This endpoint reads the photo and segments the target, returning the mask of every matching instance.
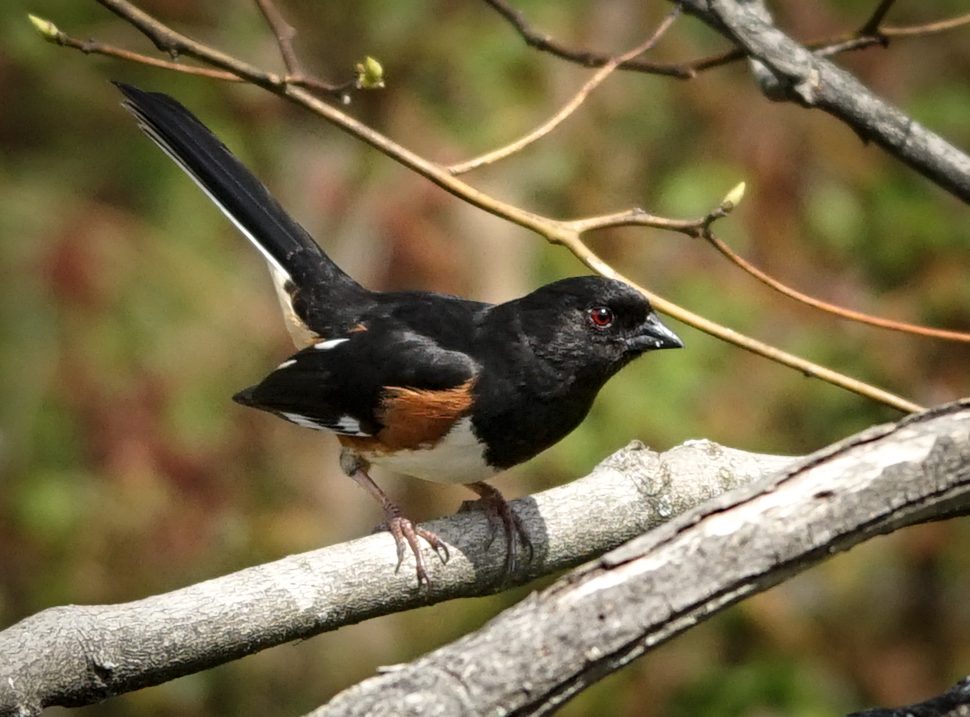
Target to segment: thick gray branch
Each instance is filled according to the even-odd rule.
[[[480,630],[411,663],[351,687],[315,713],[315,717],[355,715],[521,715],[548,714],[586,686],[725,607],[864,540],[907,525],[970,512],[970,402],[963,402],[870,430],[808,457],[782,473],[712,500],[592,562],[497,617]]]
[[[970,201],[970,157],[896,108],[873,93],[852,75],[818,54],[814,54],[774,26],[762,2],[755,0],[676,0],[680,5],[743,49],[751,59],[763,91],[771,99],[792,101],[828,112],[848,125],[864,140],[874,142],[918,172],[965,201]]]
[[[584,479],[515,502],[515,508],[526,521],[536,547],[535,558],[506,586],[500,580],[505,547],[500,536],[486,553],[487,522],[479,510],[463,513],[428,525],[451,546],[452,559],[446,567],[429,560],[434,590],[418,591],[412,564],[408,562],[395,574],[393,540],[384,533],[277,561],[162,595],[120,605],[55,607],[27,618],[0,633],[0,715],[33,715],[45,706],[85,704],[210,667],[274,645],[309,636],[372,617],[462,596],[482,595],[584,562],[704,501],[790,463],[791,459],[745,453],[698,440],[659,455],[636,443],[608,458]]]

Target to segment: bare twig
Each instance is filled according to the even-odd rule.
[[[835,38],[807,43],[806,47],[813,50],[821,57],[828,57],[848,51],[864,49],[876,45],[886,46],[890,38],[925,36],[955,29],[970,23],[970,13],[940,21],[918,25],[894,27],[890,26],[877,26],[869,28],[869,22],[856,33]]]
[[[170,55],[173,59],[181,55],[186,55],[214,66],[262,87],[276,91],[289,84],[340,95],[353,86],[352,82],[339,85],[332,85],[316,78],[304,77],[290,78],[278,73],[266,71],[190,38],[157,21],[151,16],[125,0],[95,0],[100,4],[128,22],[150,39],[158,49]]]
[[[276,38],[287,73],[283,81],[287,84],[292,84],[319,91],[342,98],[351,90],[357,85],[353,79],[340,83],[329,83],[305,72],[303,65],[294,47],[293,42],[297,33],[296,29],[287,22],[272,0],[255,0],[267,23]]]
[[[289,76],[291,77],[304,75],[303,68],[293,46],[293,41],[297,33],[295,28],[286,21],[272,0],[254,0],[277,39],[278,46]]]
[[[447,170],[454,175],[459,175],[503,159],[521,150],[530,144],[547,135],[579,108],[591,92],[601,84],[625,61],[636,57],[652,48],[673,23],[680,14],[680,8],[676,7],[665,18],[650,37],[636,47],[618,56],[599,69],[563,107],[543,124],[517,140],[493,151],[467,161],[448,166]]]
[[[602,67],[612,61],[612,56],[591,51],[574,49],[556,41],[550,36],[539,32],[532,28],[520,11],[514,9],[503,0],[484,0],[515,28],[529,46],[587,67]],[[630,58],[620,63],[619,67],[622,69],[676,77],[686,79],[693,77],[693,73],[681,65],[649,62]]]
[[[918,25],[894,27],[882,27],[879,32],[888,37],[904,37],[919,36],[938,33],[952,30],[970,24],[970,12],[959,16],[934,22]]]
[[[951,30],[970,23],[970,15],[964,15],[945,20],[918,25],[895,27],[879,27],[894,0],[881,0],[874,12],[859,30],[852,33],[804,42],[804,46],[824,56],[830,56],[843,52],[862,49],[876,45],[885,45],[887,38],[924,35]],[[513,8],[504,0],[484,0],[509,22],[529,46],[568,61],[588,67],[601,67],[609,63],[613,57],[609,54],[573,48],[532,27],[521,12]],[[618,69],[651,74],[665,75],[678,79],[692,79],[701,72],[742,60],[748,55],[737,47],[724,52],[680,63],[659,63],[630,59],[620,63]]]
[[[245,80],[237,75],[227,71],[184,64],[176,61],[164,60],[142,54],[90,39],[82,40],[68,35],[51,22],[30,15],[31,20],[42,33],[46,40],[55,44],[79,50],[86,54],[97,54],[183,73],[206,77],[219,80],[240,82]]]
[[[710,230],[706,230],[701,234],[712,246],[730,261],[740,268],[771,288],[797,301],[842,318],[890,330],[945,340],[961,342],[970,342],[970,333],[934,328],[882,318],[836,305],[816,298],[789,287],[755,266],[736,253]]]
[[[268,72],[192,39],[171,29],[126,0],[96,0],[98,3],[128,22],[145,35],[159,50],[168,54],[174,59],[181,55],[187,55],[224,70],[260,86],[276,90],[285,84],[284,78],[277,73]]]

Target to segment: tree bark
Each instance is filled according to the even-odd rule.
[[[329,704],[312,713],[314,717],[402,715],[548,715],[582,689],[722,609],[869,538],[913,524],[970,512],[970,402],[965,401],[866,431],[805,458],[786,471],[713,500],[599,558],[497,617],[478,631],[385,674],[371,678],[339,694]]]

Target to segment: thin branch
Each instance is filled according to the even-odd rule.
[[[886,39],[892,37],[916,36],[948,31],[970,23],[970,14],[940,21],[918,25],[894,27],[878,27],[894,0],[882,0],[865,24],[857,32],[805,42],[805,46],[825,56],[886,44]],[[602,67],[611,61],[612,55],[588,50],[577,49],[556,41],[552,37],[537,30],[530,25],[522,12],[513,8],[504,0],[483,0],[509,22],[528,45],[540,51],[547,52],[562,59],[588,67]],[[639,61],[632,58],[621,63],[617,69],[668,76],[678,79],[692,79],[702,72],[745,59],[748,55],[740,48],[733,48],[724,52],[680,63],[662,63]]]
[[[918,404],[747,336],[709,320],[651,292],[621,275],[589,249],[581,239],[581,232],[605,226],[602,219],[566,221],[546,217],[497,199],[475,188],[449,173],[446,168],[411,151],[301,87],[284,84],[277,75],[263,71],[180,35],[125,0],[96,0],[145,33],[160,48],[175,48],[231,71],[307,109],[468,203],[538,234],[551,243],[563,245],[593,271],[628,283],[643,293],[659,311],[724,341],[786,366],[905,412],[913,412],[922,409]],[[641,216],[637,223],[646,223]]]
[[[484,0],[487,4],[493,8],[513,26],[529,46],[586,67],[601,67],[611,62],[612,56],[591,51],[574,49],[556,41],[550,36],[534,30],[520,11],[514,9],[503,0]],[[619,67],[623,69],[688,79],[693,77],[693,72],[680,65],[650,62],[630,58],[620,63]]]
[[[301,63],[293,46],[293,41],[297,33],[295,28],[287,22],[272,0],[254,0],[275,36],[285,65],[289,76],[301,76],[305,74]]]
[[[836,305],[805,294],[786,285],[772,277],[737,254],[729,246],[709,230],[702,233],[703,238],[726,258],[740,268],[769,287],[790,298],[841,318],[885,329],[939,339],[961,342],[970,342],[970,333],[934,328],[882,318]]]
[[[260,86],[276,89],[284,84],[284,78],[276,73],[268,72],[192,39],[171,29],[148,14],[125,0],[96,0],[99,4],[128,22],[145,35],[159,50],[168,54],[174,59],[181,55],[187,55],[224,70]]]
[[[272,0],[255,0],[267,23],[276,38],[287,73],[281,81],[285,84],[291,84],[326,93],[342,99],[346,98],[348,92],[358,87],[354,79],[338,83],[327,82],[306,72],[293,44],[297,32],[295,28],[287,22]]]
[[[601,84],[624,62],[640,55],[652,48],[663,35],[672,25],[680,13],[679,7],[675,7],[665,18],[650,37],[636,47],[618,56],[599,69],[563,107],[547,121],[521,138],[505,146],[467,161],[448,166],[447,171],[454,175],[459,175],[503,159],[517,152],[551,132],[579,108],[591,92]]]
[[[204,67],[189,65],[174,61],[164,60],[96,41],[92,39],[82,40],[73,37],[56,28],[51,25],[52,31],[44,35],[46,40],[59,45],[79,50],[86,54],[96,54],[164,69],[224,81],[239,82],[248,81],[231,72]]]
[[[273,72],[265,71],[230,55],[218,51],[208,45],[196,41],[170,28],[125,0],[95,0],[100,4],[132,25],[152,41],[158,49],[170,55],[173,59],[181,55],[186,55],[214,66],[254,84],[276,92],[289,84],[340,96],[354,86],[353,82],[332,85],[316,78],[306,76],[290,77]]]
[[[939,33],[952,30],[970,24],[970,12],[956,17],[920,25],[891,27],[884,27],[879,30],[880,33],[888,37],[906,37],[919,36]]]
[[[854,34],[845,35],[840,37],[806,43],[806,48],[813,50],[819,57],[830,57],[847,51],[860,50],[876,45],[886,46],[890,38],[925,36],[955,29],[970,23],[970,14],[966,14],[940,21],[918,25],[894,27],[877,27],[870,31],[863,29]]]
[[[857,33],[859,36],[874,35],[880,34],[880,27],[886,15],[895,3],[895,0],[881,0],[871,15],[867,20],[860,28]]]

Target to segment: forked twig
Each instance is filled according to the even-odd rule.
[[[880,27],[894,0],[881,0],[872,14],[859,30],[852,33],[804,42],[806,47],[826,57],[848,51],[886,44],[888,38],[917,36],[947,31],[970,23],[970,14],[918,25],[894,27]],[[504,0],[483,0],[506,19],[529,46],[568,61],[588,67],[602,67],[613,59],[609,54],[574,48],[555,40],[550,36],[535,29],[525,18],[523,13],[513,8]],[[733,48],[724,52],[680,63],[661,63],[630,59],[620,63],[618,69],[643,73],[669,76],[678,79],[692,79],[701,72],[742,60],[747,56],[743,49]]]
[[[452,175],[459,175],[503,159],[517,152],[551,132],[579,108],[591,92],[601,84],[624,62],[640,55],[652,48],[672,25],[680,13],[680,7],[675,7],[665,18],[650,37],[636,47],[612,59],[596,72],[564,106],[544,123],[519,139],[493,151],[467,161],[450,165],[446,168]]]
[[[488,4],[507,20],[517,31],[528,45],[534,48],[587,67],[601,67],[612,61],[612,56],[591,51],[574,49],[556,41],[550,36],[536,31],[525,19],[521,12],[512,8],[505,0],[484,0]],[[625,69],[686,79],[693,77],[694,73],[682,65],[651,62],[629,58],[620,63],[620,68]]]
[[[867,20],[860,28],[857,34],[861,36],[866,35],[875,35],[879,34],[882,23],[885,17],[895,2],[895,0],[881,0]]]
[[[288,23],[272,0],[254,0],[276,39],[287,73],[283,80],[284,84],[293,84],[317,90],[343,98],[347,92],[355,88],[356,84],[353,79],[340,83],[328,83],[306,72],[293,44],[297,31],[292,25]]]
[[[293,46],[293,41],[297,33],[295,28],[286,21],[282,14],[271,0],[254,0],[274,34],[276,38],[285,66],[290,77],[300,76],[304,75],[302,64]]]

